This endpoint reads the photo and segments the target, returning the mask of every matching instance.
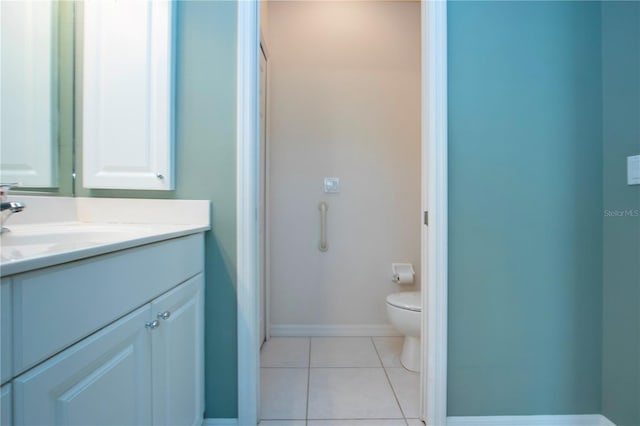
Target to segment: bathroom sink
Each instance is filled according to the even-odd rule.
[[[0,238],[3,247],[11,246],[12,247],[27,245],[69,244],[84,243],[102,243],[124,238],[134,237],[140,234],[147,234],[150,232],[133,227],[123,228],[117,225],[113,226],[97,225],[67,225],[48,227],[36,226],[13,227],[14,231],[3,234]]]
[[[10,226],[11,231],[5,233],[0,236],[0,257],[3,276],[15,269],[17,263],[37,261],[35,266],[55,264],[125,248],[156,241],[163,237],[170,236],[181,228],[175,226],[151,224],[103,224],[75,222],[71,223],[61,223],[18,225]]]
[[[11,261],[75,250],[143,237],[153,233],[150,229],[137,226],[132,226],[97,224],[45,224],[41,225],[17,225],[12,227],[10,232],[5,233],[0,236],[2,262]]]
[[[4,224],[10,231],[0,234],[0,278],[34,270],[160,242],[210,230],[210,200],[163,200],[33,196],[21,195],[8,201],[20,201],[28,207],[13,216]]]

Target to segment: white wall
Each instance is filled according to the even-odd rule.
[[[272,325],[371,325],[388,324],[384,299],[388,294],[399,290],[399,286],[391,282],[391,262],[413,262],[419,280],[421,212],[420,206],[420,2],[304,1],[268,2],[269,23],[267,39],[270,55],[270,140],[271,312]],[[319,201],[328,202],[328,252],[322,254],[319,250]],[[341,194],[323,194],[322,183],[325,176],[340,177]]]

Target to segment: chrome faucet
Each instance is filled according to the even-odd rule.
[[[9,229],[4,227],[4,224],[9,217],[14,213],[22,212],[25,207],[24,203],[8,201],[8,196],[10,188],[14,187],[17,183],[0,183],[0,201],[1,199],[0,208],[0,234],[4,233],[9,231]]]

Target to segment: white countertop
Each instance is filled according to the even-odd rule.
[[[23,202],[27,207],[23,212],[12,215],[5,225],[10,231],[0,236],[0,276],[6,276],[121,250],[205,231],[209,229],[209,201],[199,200],[153,200],[55,197],[13,196],[11,200]]]

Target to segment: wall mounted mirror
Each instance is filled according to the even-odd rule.
[[[0,43],[1,47],[0,90],[1,109],[0,124],[0,178],[2,182],[17,182],[20,186],[15,190],[24,190],[73,195],[74,62],[74,2],[48,1],[0,2]]]

